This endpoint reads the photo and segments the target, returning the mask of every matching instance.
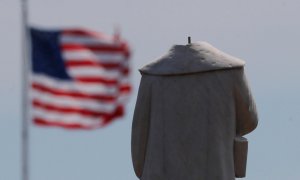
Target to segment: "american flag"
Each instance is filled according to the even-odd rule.
[[[35,124],[45,126],[55,126],[72,129],[92,129],[101,127],[122,116],[124,112],[124,105],[127,99],[131,89],[128,76],[129,72],[129,63],[128,61],[130,54],[129,48],[126,42],[120,39],[118,35],[112,36],[81,29],[47,30],[43,30],[31,28],[30,32],[31,36],[31,50],[32,58],[30,80],[31,85],[30,92],[30,97],[32,104],[31,112],[30,113]]]

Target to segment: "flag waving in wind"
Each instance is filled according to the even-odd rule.
[[[35,29],[31,29],[32,65],[30,79],[31,86],[30,95],[32,104],[31,113],[34,123],[38,125],[47,126],[55,126],[73,129],[91,129],[101,127],[107,124],[117,118],[122,116],[124,112],[124,105],[131,89],[128,76],[129,72],[129,63],[128,61],[130,54],[129,48],[126,42],[122,40],[117,36],[108,36],[104,34],[80,29],[73,29],[53,31],[48,31]]]

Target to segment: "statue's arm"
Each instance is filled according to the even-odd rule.
[[[240,69],[236,72],[238,72],[237,76],[237,80],[235,84],[235,88],[236,120],[236,135],[238,136],[242,136],[247,134],[254,130],[257,126],[258,122],[258,118],[256,108],[256,106],[252,95],[243,69]]]
[[[258,119],[254,100],[247,82],[243,69],[239,69],[237,72],[237,80],[235,84],[235,92],[236,114],[236,136],[234,140],[234,154],[235,176],[241,178],[246,176],[247,153],[248,151],[248,143],[247,139],[242,136],[251,132],[256,128],[258,123]]]
[[[131,146],[132,158],[134,169],[136,174],[139,178],[142,176],[144,165],[147,146],[150,118],[150,111],[151,103],[150,105],[151,93],[151,83],[148,79],[147,76],[143,75],[141,81],[140,85],[136,104],[133,118],[132,129]]]

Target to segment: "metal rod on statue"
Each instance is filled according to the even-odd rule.
[[[26,0],[21,0],[21,7],[22,15],[21,19],[22,27],[22,77],[22,93],[21,91],[22,99],[22,128],[21,139],[22,143],[21,146],[22,168],[22,172],[21,179],[24,180],[29,180],[29,132],[28,111],[28,85],[29,79],[28,81],[29,72],[28,74],[29,62],[29,46],[28,37],[29,33],[28,29],[28,1]]]

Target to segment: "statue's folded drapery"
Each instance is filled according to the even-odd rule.
[[[135,109],[132,128],[132,156],[134,168],[137,176],[143,180],[235,180],[234,157],[234,139],[238,136],[242,136],[254,130],[258,121],[254,102],[244,74],[244,62],[217,50],[207,43],[196,43],[188,45],[174,45],[169,52],[158,60],[141,69],[142,77]]]

